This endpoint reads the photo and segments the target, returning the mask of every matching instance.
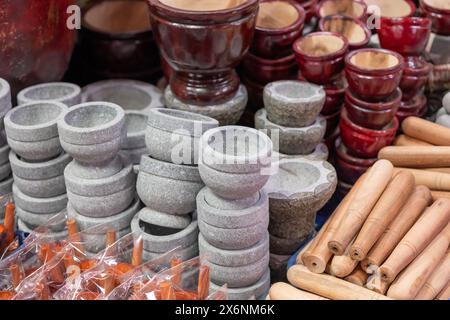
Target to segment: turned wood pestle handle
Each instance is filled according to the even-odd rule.
[[[450,147],[446,146],[388,146],[381,149],[377,158],[389,160],[394,166],[398,167],[421,168],[450,167]]]
[[[402,125],[402,129],[405,134],[409,136],[429,143],[434,145],[441,146],[450,146],[450,129],[435,123],[416,117],[409,117],[403,121]]]

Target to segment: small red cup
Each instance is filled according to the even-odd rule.
[[[333,114],[340,111],[342,107],[344,102],[345,92],[348,87],[347,81],[343,75],[333,82],[329,84],[324,85],[324,89],[326,93],[326,100],[323,108],[320,114],[327,115]]]
[[[431,65],[424,60],[420,57],[416,56],[405,57],[405,66],[403,71],[403,75],[401,81],[399,85],[403,93],[403,97],[402,99],[406,101],[412,99],[419,92],[424,88],[428,80],[431,70]]]

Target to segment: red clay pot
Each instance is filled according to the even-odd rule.
[[[429,1],[425,0],[420,0],[420,6],[422,13],[432,21],[432,31],[438,34],[443,35],[450,35],[450,7],[444,8],[439,8],[432,5]]]
[[[351,52],[346,56],[345,63],[346,61],[345,71],[348,83],[351,90],[362,98],[370,100],[382,99],[391,95],[399,85],[403,73],[404,61],[403,57],[397,53],[389,50],[381,49],[366,48]]]
[[[405,57],[405,65],[401,81],[399,85],[403,93],[403,97],[402,99],[406,101],[410,100],[420,92],[421,92],[427,83],[431,70],[431,65],[421,58],[422,57],[411,56],[409,57]]]
[[[333,82],[345,67],[344,59],[348,49],[348,42],[344,37],[336,33],[326,32],[313,32],[299,39],[294,43],[293,47],[302,76],[308,81],[317,84],[325,84]]]
[[[316,9],[319,2],[319,0],[294,0],[302,6],[305,11],[305,23],[309,23],[314,16],[315,18],[316,13]]]
[[[377,101],[371,102],[373,101],[367,101],[362,99],[349,89],[345,93],[345,101],[347,104],[354,105],[360,108],[376,111],[390,110],[399,108],[402,98],[402,94],[401,89],[397,88],[392,95],[384,99],[381,99]]]
[[[333,134],[338,126],[339,125],[339,121],[341,112],[340,110],[335,113],[330,115],[323,115],[326,121],[326,130],[325,137],[327,137]]]
[[[377,158],[368,158],[370,159],[356,157],[350,153],[348,148],[343,144],[341,139],[339,138],[338,138],[335,143],[336,156],[347,163],[357,166],[362,167],[368,168],[372,166],[377,160]]]
[[[418,92],[418,94],[411,99],[406,101],[403,101],[400,103],[399,112],[410,113],[415,114],[419,114],[420,110],[422,110],[424,105],[426,105],[427,101],[427,99],[423,92]]]
[[[289,56],[273,60],[269,59],[264,59],[250,53],[248,53],[245,57],[241,64],[243,74],[250,79],[261,84],[265,84],[279,80],[295,79],[298,72],[298,65],[295,59],[294,53]]]
[[[322,18],[319,22],[319,29],[322,31],[335,32],[340,34],[346,38],[348,42],[350,51],[360,49],[367,46],[369,42],[371,37],[371,33],[366,24],[355,18],[339,15],[332,15]]]
[[[417,8],[413,1],[409,0],[387,0],[389,1],[383,0],[363,0],[368,6],[368,15],[369,17],[376,13],[372,10],[371,6],[374,6],[380,8],[380,18],[398,18],[409,17],[414,15]]]
[[[340,0],[323,0],[318,4],[317,9],[317,18],[321,19],[327,16],[336,15],[341,15],[354,18],[365,22],[367,18],[367,6],[364,2],[360,1],[352,1],[353,6],[353,10],[349,10],[346,6],[347,2]]]
[[[260,9],[255,30],[254,40],[249,50],[255,55],[267,59],[277,59],[292,55],[292,45],[294,41],[302,35],[305,19],[305,12],[302,6],[298,3],[292,0],[264,0],[260,2]],[[275,25],[269,26],[265,24],[261,17],[261,10],[265,4],[269,5],[269,3],[281,4],[287,6],[293,10],[290,14],[297,13],[297,17],[293,23],[287,26],[280,27]],[[277,14],[276,7],[274,7],[273,10],[272,15]],[[273,21],[277,21],[276,17],[273,17]]]
[[[342,74],[338,79],[333,82],[329,84],[324,85],[324,89],[326,93],[326,100],[323,108],[320,114],[327,115],[333,114],[340,111],[342,107],[344,102],[345,92],[348,87],[347,82],[345,78]]]
[[[184,102],[202,105],[227,101],[237,92],[240,82],[234,69],[246,54],[252,42],[255,27],[258,4],[258,0],[248,0],[233,8],[211,11],[197,11],[172,7],[165,4],[158,0],[148,0],[151,15],[152,29],[161,53],[175,72],[170,81],[171,88],[176,97]]]

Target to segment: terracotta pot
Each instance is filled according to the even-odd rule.
[[[317,15],[319,19],[321,19],[327,16],[336,15],[341,15],[354,18],[362,21],[366,21],[367,17],[367,6],[364,2],[360,1],[352,1],[352,7],[347,6],[348,1],[338,0],[322,0],[317,7]]]
[[[420,92],[421,92],[427,83],[431,70],[431,65],[421,58],[422,57],[411,56],[409,57],[405,57],[405,66],[403,71],[403,75],[401,81],[399,85],[403,93],[403,98],[401,99],[406,101],[410,100]]]
[[[354,50],[366,47],[370,40],[371,36],[371,32],[364,23],[354,18],[340,15],[332,15],[322,18],[319,22],[319,29],[322,31],[335,32],[344,36],[347,40],[349,44],[349,51]]]
[[[184,2],[184,6],[173,5],[173,0],[148,0],[150,8],[152,28],[161,53],[174,71],[173,75],[170,80],[171,89],[177,98],[186,103],[194,103],[198,105],[225,102],[234,96],[239,87],[240,81],[234,69],[239,63],[247,52],[253,39],[258,7],[258,0],[239,1],[239,5],[229,8],[223,7],[223,3],[215,3],[218,7],[201,6],[206,1]]]
[[[292,45],[294,41],[302,35],[305,19],[305,11],[298,3],[292,0],[263,0],[260,4],[253,43],[250,50],[254,55],[268,59],[276,59],[292,55]]]
[[[402,56],[395,52],[383,49],[376,49],[368,48],[354,51],[348,54],[345,60],[346,64],[345,71],[349,87],[353,92],[366,99],[380,99],[388,97],[395,91],[399,84],[402,76],[404,64],[404,60]]]
[[[157,46],[154,40],[149,19],[148,7],[145,0],[101,0],[94,1],[83,10],[82,25],[81,54],[84,65],[84,81],[89,82],[114,78],[135,79],[154,82],[161,76],[160,60]],[[132,15],[135,19],[127,19]]]
[[[63,76],[70,60],[75,40],[75,31],[68,29],[66,23],[70,15],[66,13],[68,6],[75,4],[75,0],[3,0],[0,5],[0,22],[1,26],[0,39],[0,77],[6,79],[12,87],[12,94],[15,98],[16,93],[27,86],[43,82],[59,81]]]
[[[242,73],[248,78],[260,84],[265,84],[279,80],[295,79],[298,70],[298,66],[294,54],[278,59],[270,60],[272,59],[264,59],[250,53],[248,53],[245,57],[241,65],[242,67]]]
[[[380,43],[383,48],[397,52],[403,55],[420,55],[423,53],[428,42],[431,31],[431,20],[426,18],[412,17],[408,17],[406,18],[388,19],[382,18],[380,24],[381,28],[378,32]]]
[[[315,32],[307,35],[299,39],[294,43],[293,47],[302,76],[308,81],[318,84],[324,84],[332,82],[340,73],[344,68],[344,58],[348,48],[348,41],[342,36],[336,33],[326,32]]]
[[[450,35],[450,7],[449,3],[445,1],[434,0],[420,0],[420,6],[423,14],[427,17],[432,20],[432,31],[438,34],[445,35]]]

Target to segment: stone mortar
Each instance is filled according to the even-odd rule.
[[[148,116],[138,111],[127,111],[125,114],[125,120],[126,136],[124,140],[122,145],[122,149],[133,150],[133,149],[144,148],[146,147],[145,138]]]
[[[157,211],[178,215],[188,214],[194,211],[196,206],[196,195],[202,189],[204,185],[200,177],[197,167],[174,164],[157,160],[147,156],[143,156],[140,166],[137,182],[137,191],[139,196],[147,206]]]
[[[336,189],[337,181],[337,177],[335,169],[327,162],[311,161],[303,159],[284,159],[279,162],[279,168],[278,173],[272,176],[265,187],[265,191],[269,194],[269,206],[272,219],[279,222],[289,220],[301,220],[306,216],[310,216],[312,212],[316,212],[322,208],[331,197]]]
[[[104,234],[100,234],[83,232],[82,235],[82,243],[84,247],[84,249],[90,252],[95,254],[100,252],[101,251],[106,248],[106,233]],[[130,233],[131,229],[128,227],[123,229],[116,232],[117,239],[119,239],[126,235]]]
[[[197,221],[193,220],[190,225],[186,228],[180,231],[173,234],[165,235],[156,235],[150,234],[145,232],[141,225],[141,222],[137,214],[133,219],[131,223],[131,228],[132,232],[142,236],[145,250],[156,253],[164,253],[173,249],[177,247],[186,248],[197,242],[198,236],[198,225]]]
[[[326,130],[326,120],[321,116],[317,117],[315,122],[309,126],[296,128],[292,127],[286,127],[275,124],[267,119],[267,113],[265,109],[260,109],[255,115],[255,127],[258,129],[266,129],[268,134],[272,139],[279,139],[279,152],[291,155],[292,154],[310,154],[324,138]]]
[[[264,104],[267,114],[268,119],[272,122],[279,125],[287,127],[304,127],[312,125],[322,109],[325,102],[326,96],[325,92],[322,87],[306,82],[290,80],[272,82],[265,86],[263,94]]]
[[[14,182],[17,187],[25,194],[31,197],[40,198],[46,198],[55,197],[66,193],[66,187],[65,182],[64,175],[53,177],[48,179],[36,180],[30,180],[21,178],[17,176],[13,173]]]
[[[26,88],[22,90],[18,93],[17,98],[18,105],[21,105],[32,102],[45,101],[59,102],[64,104],[69,107],[81,103],[81,88],[77,85],[71,83],[61,82],[52,82],[50,83],[45,83],[32,86]]]
[[[161,101],[162,99],[162,92],[156,87],[150,84],[141,81],[115,79],[96,82],[83,87],[82,94],[82,103],[88,102],[103,101],[114,103],[120,106],[127,111],[138,111],[146,115],[151,108],[165,107]]]
[[[198,256],[199,249],[197,243],[195,243],[184,249],[177,250],[177,255],[182,261],[186,261]],[[157,259],[157,258],[162,257],[161,256],[166,253],[156,253],[145,250],[143,252],[143,260],[146,262]]]
[[[23,179],[32,180],[44,180],[55,177],[63,175],[66,165],[71,161],[71,157],[67,153],[62,153],[57,157],[48,161],[44,162],[29,162],[22,159],[12,150],[9,155],[9,159],[14,175]]]
[[[191,217],[189,215],[181,216],[172,215],[161,212],[156,211],[146,207],[139,211],[138,215],[140,220],[146,223],[168,228],[179,229],[183,229],[187,228],[192,221]]]
[[[123,170],[124,166],[123,162],[124,158],[116,155],[112,160],[106,163],[95,165],[87,165],[79,162],[75,159],[71,164],[71,170],[73,174],[80,178],[87,179],[102,179],[110,177],[118,173]]]
[[[49,241],[47,240],[54,241],[59,241],[64,240],[67,238],[68,234],[67,230],[64,230],[60,231],[47,233],[49,232],[43,233],[45,234],[40,233],[39,236],[43,241]],[[24,222],[20,219],[18,219],[18,229],[24,232],[29,233],[33,233],[33,230]]]
[[[267,231],[262,239],[255,245],[249,248],[238,250],[225,250],[215,247],[207,242],[201,233],[199,235],[199,247],[200,257],[220,266],[224,266],[233,267],[247,265],[255,263],[263,258],[266,253],[269,252],[269,234]]]
[[[165,105],[169,108],[188,111],[204,115],[218,120],[221,126],[230,125],[237,123],[244,112],[248,99],[248,95],[245,86],[241,85],[235,96],[225,103],[213,105],[202,106],[184,103],[176,98],[169,86],[166,87],[164,94]]]
[[[204,192],[204,199],[207,204],[214,208],[222,210],[242,210],[247,209],[253,206],[261,199],[260,190],[249,197],[241,199],[234,200],[230,200],[224,199],[215,194],[210,188],[206,187],[205,186],[206,190]]]
[[[307,240],[309,236],[304,237],[297,239],[286,239],[277,237],[271,234],[270,235],[270,252],[274,254],[281,255],[291,255],[298,250],[303,243]]]
[[[126,155],[134,165],[139,165],[141,161],[141,157],[144,155],[148,155],[149,153],[148,148],[146,147],[142,148],[134,149],[122,149],[120,153]]]
[[[28,226],[33,229],[40,226],[46,225],[49,220],[50,219],[56,215],[54,214],[38,214],[34,213],[24,210],[18,206],[16,206],[16,214],[18,218],[24,222]],[[60,231],[64,230],[66,226],[65,221],[63,221],[53,226],[52,225],[52,230],[55,231]]]
[[[0,148],[0,164],[4,164],[9,161],[9,155],[10,149],[9,145],[6,144],[1,147]]]
[[[210,225],[200,219],[198,221],[200,231],[204,238],[212,245],[218,248],[226,250],[238,250],[252,247],[262,239],[267,231],[269,222],[268,216],[265,220],[248,227],[240,228],[222,228]]]
[[[0,166],[0,181],[5,179],[6,178],[10,176],[11,172],[11,168],[10,163],[9,164],[8,162],[1,165]]]
[[[324,143],[320,143],[315,149],[312,153],[305,155],[289,155],[281,153],[276,152],[274,151],[272,155],[273,155],[272,162],[275,162],[276,160],[287,159],[304,159],[314,161],[325,161],[327,160],[329,156],[329,152],[328,148]]]
[[[269,232],[273,235],[280,238],[289,239],[298,239],[306,237],[314,230],[316,217],[316,212],[309,212],[311,213],[306,213],[300,218],[293,220],[288,220],[278,221],[270,218],[269,228]]]
[[[13,178],[11,175],[9,178],[5,179],[2,181],[0,181],[0,196],[3,195],[8,194],[12,192]]]
[[[68,201],[67,194],[63,194],[55,197],[47,198],[41,198],[31,197],[24,194],[14,183],[12,188],[14,199],[16,205],[24,210],[37,214],[55,214],[65,210]]]
[[[450,128],[450,115],[446,114],[444,115],[442,115],[437,118],[436,123],[445,127]]]
[[[55,137],[50,139],[36,142],[24,142],[15,140],[11,138],[8,138],[8,143],[11,149],[15,151],[18,155],[27,160],[31,162],[45,162],[50,160],[56,157],[63,152],[63,149],[60,142],[59,138]]]

